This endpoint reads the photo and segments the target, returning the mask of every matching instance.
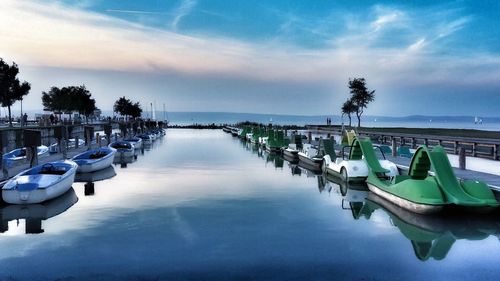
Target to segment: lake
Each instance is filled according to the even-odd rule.
[[[113,168],[94,175],[83,175],[70,192],[55,200],[34,206],[1,206],[2,226],[0,237],[0,280],[431,280],[496,280],[500,273],[500,216],[498,212],[490,214],[447,214],[436,216],[421,216],[404,211],[366,191],[363,185],[352,186],[340,185],[288,162],[277,156],[268,154],[218,130],[179,130],[170,129],[166,136],[138,155],[137,159],[129,163],[116,163]]]

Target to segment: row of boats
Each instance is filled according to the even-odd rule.
[[[432,216],[416,213],[400,207],[370,191],[366,183],[362,181],[346,181],[330,173],[325,173],[320,169],[313,169],[302,161],[289,159],[284,160],[284,155],[269,152],[262,148],[243,141],[242,147],[263,159],[266,164],[271,163],[275,169],[288,169],[293,176],[313,178],[317,181],[317,189],[320,194],[326,194],[333,200],[340,200],[339,208],[351,214],[352,219],[356,221],[365,220],[376,220],[381,223],[381,217],[377,213],[386,215],[388,220],[386,223],[399,230],[402,235],[408,240],[415,256],[421,261],[445,259],[453,246],[458,240],[478,241],[493,237],[500,238],[500,222],[498,218],[498,211],[489,213],[477,212],[455,212],[451,209]]]
[[[23,171],[6,182],[2,188],[2,197],[5,202],[11,204],[32,204],[39,203],[56,198],[67,192],[71,187],[75,179],[76,173],[91,173],[105,169],[112,165],[115,157],[126,158],[135,157],[135,151],[142,148],[143,145],[148,145],[165,134],[164,129],[157,129],[146,134],[125,138],[123,140],[111,142],[108,146],[91,149],[81,153],[67,160],[48,162]]]
[[[437,146],[431,149],[426,146],[422,146],[417,149],[412,157],[408,172],[402,171],[396,164],[385,157],[385,153],[390,152],[390,148],[386,146],[373,144],[370,139],[357,137],[353,131],[345,132],[341,144],[337,145],[334,139],[319,138],[315,140],[308,140],[304,144],[305,136],[293,133],[291,137],[286,137],[282,131],[257,127],[252,128],[248,127],[239,129],[233,127],[223,130],[272,153],[282,153],[285,160],[302,163],[305,167],[334,176],[345,182],[366,182],[370,191],[407,210],[418,213],[427,214],[441,212],[446,206],[461,206],[466,208],[486,210],[495,208],[500,205],[493,192],[486,183],[476,180],[458,180],[449,161],[447,154],[443,147]]]

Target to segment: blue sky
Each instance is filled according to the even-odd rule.
[[[149,0],[89,0],[33,1],[3,0],[0,12],[0,25],[14,27],[0,30],[0,57],[20,64],[22,78],[32,83],[32,91],[24,103],[26,109],[39,109],[41,92],[55,86],[84,84],[92,91],[100,108],[108,111],[119,96],[127,96],[145,105],[155,101],[160,110],[164,102],[170,111],[217,111],[295,114],[339,114],[339,108],[348,97],[347,81],[352,77],[366,77],[369,89],[376,89],[376,100],[365,113],[373,115],[401,116],[415,114],[500,116],[493,105],[500,104],[500,1],[337,1]]]

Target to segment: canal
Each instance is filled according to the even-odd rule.
[[[0,280],[288,280],[493,280],[498,278],[500,257],[500,217],[498,212],[486,214],[446,214],[435,216],[421,216],[404,211],[369,193],[362,185],[346,186],[310,172],[277,156],[268,154],[218,130],[179,130],[168,130],[166,136],[138,154],[137,159],[126,163],[117,163],[111,168],[92,175],[82,175],[69,193],[55,200],[34,206],[1,206],[2,224],[0,238]]]

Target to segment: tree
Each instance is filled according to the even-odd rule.
[[[91,96],[91,94],[84,85],[79,86],[69,86],[61,88],[56,87],[52,87],[49,92],[42,92],[42,103],[45,110],[53,111],[57,114],[61,115],[63,113],[70,114],[70,120],[71,118],[71,113],[78,112],[88,118],[96,110],[95,101]]]
[[[91,98],[91,94],[84,85],[77,87],[72,87],[71,92],[72,99],[74,102],[70,109],[76,111],[81,114],[85,116],[87,120],[90,115],[92,115],[97,108],[95,105],[95,99]]]
[[[129,109],[129,115],[133,118],[137,118],[141,116],[143,111],[141,107],[139,102],[137,102],[133,104],[132,103]]]
[[[61,121],[61,114],[67,110],[68,105],[71,101],[66,88],[61,89],[57,87],[53,87],[47,92],[42,92],[42,103],[45,109],[43,110],[52,111],[56,114],[59,114],[59,118]]]
[[[367,108],[367,105],[374,100],[375,96],[375,90],[369,92],[366,86],[366,82],[364,78],[355,78],[349,80],[349,87],[351,95],[351,99],[356,108],[355,112],[358,120],[358,129],[360,126],[360,120],[365,108]]]
[[[124,97],[120,97],[115,103],[113,107],[114,112],[126,117],[127,119],[128,111],[132,103],[130,100]]]
[[[19,70],[17,64],[13,62],[12,65],[5,63],[0,57],[0,103],[2,107],[8,107],[9,121],[9,126],[12,127],[11,106],[17,101],[22,100],[24,96],[28,94],[31,88],[31,84],[25,81],[21,83],[17,77]]]
[[[124,97],[120,97],[115,103],[113,108],[114,112],[118,113],[123,116],[127,119],[128,116],[135,118],[140,117],[142,113],[142,109],[139,102],[133,103],[128,99]]]
[[[351,114],[356,112],[357,110],[356,106],[353,101],[352,99],[347,99],[342,106],[341,111],[342,109],[342,116],[347,115],[349,119],[349,128],[351,125]]]

